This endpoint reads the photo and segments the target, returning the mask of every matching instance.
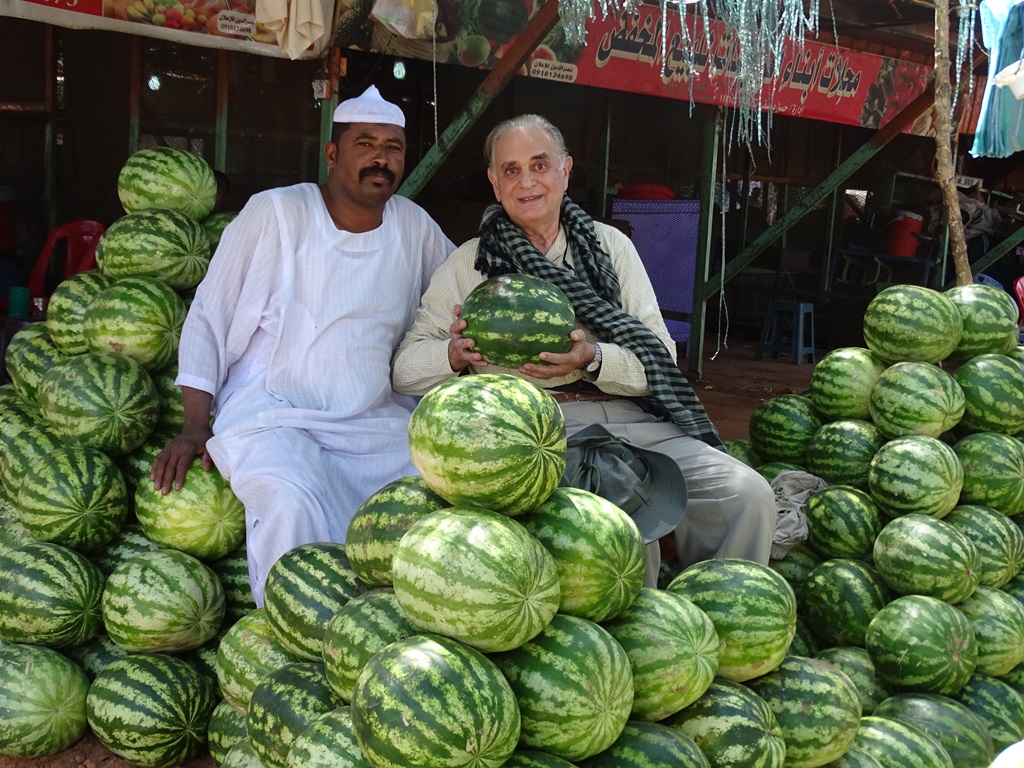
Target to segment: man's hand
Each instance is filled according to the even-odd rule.
[[[565,377],[570,374],[573,370],[582,369],[594,358],[594,345],[586,341],[583,329],[575,329],[569,334],[573,344],[566,353],[541,352],[539,356],[543,363],[526,363],[519,369],[519,373],[534,378],[546,380]]]
[[[155,458],[151,469],[150,478],[155,489],[159,490],[165,495],[172,489],[181,491],[187,471],[195,456],[201,456],[203,471],[208,471],[213,467],[213,462],[206,448],[207,440],[212,437],[212,431],[208,426],[204,428],[195,428],[187,429],[169,442]]]
[[[461,319],[461,305],[455,305],[454,312],[456,319],[450,327],[451,339],[448,346],[448,357],[450,366],[453,372],[459,372],[470,366],[485,367],[487,364],[479,353],[471,351],[475,344],[474,340],[461,336],[468,323]]]

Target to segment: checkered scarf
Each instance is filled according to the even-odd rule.
[[[485,212],[481,223],[475,268],[487,277],[513,273],[529,274],[550,281],[564,292],[574,307],[577,319],[601,338],[632,351],[644,366],[650,394],[637,400],[645,410],[668,419],[677,425],[687,434],[717,447],[722,445],[721,439],[687,380],[679,370],[662,341],[644,324],[621,309],[619,281],[608,254],[603,251],[591,218],[565,195],[562,202],[560,217],[572,250],[574,272],[549,262],[509,218],[500,204],[491,205]]]

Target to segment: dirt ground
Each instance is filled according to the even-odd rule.
[[[717,339],[710,337],[706,341],[703,367],[700,378],[691,379],[691,383],[720,432],[723,439],[746,438],[749,416],[761,402],[777,395],[799,393],[807,388],[813,368],[812,364],[795,365],[787,358],[754,360],[756,343],[747,341],[730,341],[728,348],[718,349]],[[19,759],[0,756],[0,768],[131,768],[130,764],[105,749],[89,732],[82,740],[68,750],[49,757],[33,759]],[[184,768],[214,768],[214,763],[208,755],[204,754],[184,764]]]

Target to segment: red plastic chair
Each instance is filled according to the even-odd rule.
[[[105,226],[100,222],[89,220],[79,220],[66,223],[51,230],[44,244],[29,281],[29,298],[43,297],[48,295],[45,286],[53,254],[59,243],[64,242],[66,251],[62,281],[73,275],[96,267],[95,253],[98,240],[105,230]]]

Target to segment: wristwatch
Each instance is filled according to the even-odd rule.
[[[602,352],[600,344],[596,343],[593,344],[594,348],[594,357],[587,365],[585,369],[587,373],[595,374],[600,370],[602,362]]]

